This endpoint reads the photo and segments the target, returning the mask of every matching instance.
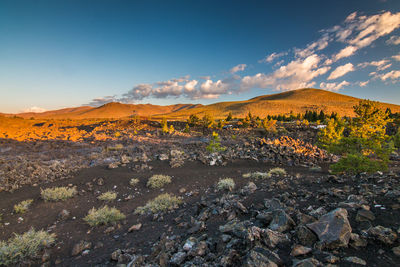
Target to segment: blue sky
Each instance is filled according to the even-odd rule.
[[[0,112],[17,112],[28,110],[54,109],[89,104],[98,105],[111,101],[163,104],[182,103],[211,103],[221,101],[246,99],[259,95],[307,87],[321,88],[359,97],[400,104],[400,0],[310,1],[230,1],[39,1],[2,0],[0,6]]]

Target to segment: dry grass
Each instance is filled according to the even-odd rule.
[[[70,198],[74,197],[77,193],[77,191],[75,187],[71,188],[65,187],[55,187],[53,188],[41,189],[41,197],[46,201],[63,201]]]
[[[15,205],[14,204],[14,209],[15,213],[19,213],[22,214],[26,212],[27,211],[28,211],[30,205],[32,204],[33,200],[34,199],[30,199],[22,201],[21,202]]]
[[[256,171],[258,172],[247,173],[242,175],[244,178],[259,179],[266,179],[271,177],[271,174],[263,172],[260,172]]]
[[[44,248],[49,246],[55,242],[55,234],[50,234],[45,231],[35,231],[32,227],[29,231],[21,235],[16,234],[6,242],[4,241],[0,241],[0,266],[15,266],[22,263],[26,260],[37,257],[40,250]]]
[[[154,189],[161,188],[165,185],[171,183],[171,177],[166,175],[152,175],[154,176],[150,177],[147,183],[147,187]]]
[[[109,208],[107,205],[103,207],[98,209],[93,208],[89,211],[87,216],[83,219],[91,226],[105,225],[111,223],[121,220],[125,219],[127,217],[121,212],[115,208]]]
[[[135,178],[132,178],[129,182],[130,185],[134,187],[135,186],[139,183],[139,179]]]
[[[235,183],[233,179],[231,178],[223,178],[225,179],[220,179],[217,184],[217,189],[220,191],[226,190],[231,191],[234,189],[235,185]]]
[[[142,214],[164,212],[176,209],[182,202],[179,198],[171,194],[166,193],[158,196],[154,199],[150,201],[147,202],[145,206],[138,207],[135,211],[135,214]]]
[[[105,201],[112,201],[116,199],[117,195],[117,193],[112,191],[108,191],[109,192],[102,193],[100,196],[96,197],[100,200]]]

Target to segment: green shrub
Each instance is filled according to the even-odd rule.
[[[50,188],[44,189],[46,190],[41,189],[41,197],[46,201],[56,201],[65,200],[71,198],[77,194],[77,191],[75,187],[71,188],[65,187],[53,187],[55,188]]]
[[[266,179],[271,177],[271,174],[267,173],[259,172],[258,171],[256,172],[249,173],[243,174],[244,179],[245,178],[260,179]]]
[[[220,179],[217,184],[217,189],[220,191],[225,190],[232,191],[234,189],[235,185],[235,183],[233,179],[231,178],[223,178],[225,179]]]
[[[349,154],[345,157],[343,157],[336,163],[331,165],[330,167],[333,173],[345,173],[356,174],[364,172],[373,173],[380,170],[387,170],[387,165],[383,161],[373,160],[364,155],[360,154]]]
[[[109,192],[102,193],[100,196],[96,197],[100,200],[105,201],[111,201],[116,199],[117,195],[117,193],[112,191],[108,191]]]
[[[218,133],[214,132],[212,134],[212,138],[209,143],[207,147],[206,146],[207,151],[209,151],[211,153],[217,152],[221,152],[226,150],[226,147],[221,146],[220,139]]]
[[[131,186],[135,186],[139,183],[139,179],[135,178],[132,178],[129,183]]]
[[[138,207],[135,211],[135,214],[140,214],[153,213],[164,212],[177,209],[182,202],[179,198],[171,194],[166,193],[158,196],[154,199],[150,201],[147,202],[145,206]]]
[[[15,266],[22,263],[24,261],[34,258],[38,256],[38,252],[44,248],[49,246],[55,242],[55,234],[50,234],[45,231],[35,231],[32,227],[29,231],[21,235],[16,234],[6,242],[4,241],[0,241],[0,265],[9,266]]]
[[[399,127],[396,134],[393,137],[393,141],[394,145],[396,148],[400,148],[400,127]]]
[[[14,209],[15,213],[19,213],[22,214],[26,212],[29,208],[29,206],[32,204],[33,200],[34,199],[27,199],[29,200],[25,200],[15,205],[14,204]]]
[[[328,120],[327,125],[325,128],[321,129],[318,133],[318,145],[322,148],[326,149],[329,151],[332,146],[338,144],[339,142],[343,137],[343,133],[345,128],[344,125],[344,121],[342,120],[336,120],[332,118]]]
[[[150,177],[147,183],[147,187],[154,189],[161,188],[165,185],[171,183],[172,181],[170,176],[166,175],[152,175],[154,176]]]
[[[106,225],[126,218],[126,216],[117,209],[115,208],[109,208],[107,205],[103,207],[98,209],[93,208],[89,211],[87,216],[83,219],[91,226]]]
[[[268,174],[271,176],[273,175],[278,176],[282,176],[286,175],[286,171],[282,168],[276,167],[278,168],[273,168],[269,170]]]

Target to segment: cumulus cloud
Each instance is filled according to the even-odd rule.
[[[397,55],[392,56],[392,58],[396,60],[396,61],[400,61],[400,53]]]
[[[343,81],[339,83],[329,83],[321,82],[320,84],[320,88],[331,91],[337,91],[341,89],[345,86],[348,86],[350,83],[344,80],[345,81]]]
[[[400,27],[400,12],[392,14],[392,13],[388,11],[382,13],[370,16],[359,16],[356,12],[349,15],[345,21],[344,25],[336,28],[336,40],[340,42],[347,43],[348,45],[332,57],[334,61],[354,55],[357,50],[370,45],[376,40],[381,37],[389,34]],[[399,41],[393,36],[387,41],[390,43]]]
[[[245,68],[248,66],[245,64],[239,64],[235,66],[230,70],[230,74],[231,72],[232,74],[237,72],[245,70]]]
[[[361,82],[358,83],[360,87],[365,87],[369,82],[369,80]]]
[[[276,53],[275,52],[267,56],[263,59],[259,61],[260,63],[263,62],[270,63],[276,59],[286,55],[289,53],[285,52]]]
[[[394,45],[399,45],[400,43],[400,36],[391,36],[386,42],[387,44]]]
[[[313,54],[317,51],[325,49],[328,46],[330,39],[329,35],[326,32],[321,38],[314,42],[310,44],[304,49],[299,49],[295,48],[295,55],[298,57],[304,58],[309,56]]]
[[[393,81],[391,82],[396,82],[394,81],[400,78],[400,70],[393,70],[384,74],[377,75],[376,77],[380,78],[382,81],[391,80]]]
[[[106,96],[104,97],[96,98],[94,99],[89,103],[87,105],[96,107],[101,106],[108,103],[113,102],[114,102],[118,101],[116,97],[117,96]]]
[[[390,67],[391,67],[392,64],[388,62],[390,61],[386,59],[383,59],[379,61],[366,62],[360,63],[356,66],[363,68],[370,66],[374,66],[377,67],[377,70],[380,71],[384,70]]]
[[[352,63],[348,63],[344,65],[338,67],[333,71],[331,73],[327,79],[330,80],[336,79],[343,76],[349,72],[353,71],[355,70],[353,65]]]
[[[307,87],[311,87],[315,85],[315,82],[311,81],[316,77],[326,73],[331,68],[327,66],[323,67],[319,67],[319,63],[321,59],[318,55],[314,54],[304,59],[299,58],[290,62],[286,65],[282,66],[271,74],[267,74],[259,73],[253,76],[244,76],[241,82],[241,89],[260,88],[271,88],[277,90],[290,90]]]
[[[23,110],[24,113],[41,113],[47,111],[46,109],[40,107],[34,106]]]

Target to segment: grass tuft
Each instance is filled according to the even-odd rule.
[[[150,177],[147,183],[147,187],[154,189],[161,188],[165,185],[171,183],[171,177],[166,175],[152,175],[154,176]]]
[[[278,168],[273,168],[269,170],[268,174],[278,176],[282,176],[286,175],[286,171],[282,168],[276,167]]]
[[[130,185],[134,187],[135,186],[139,183],[139,179],[135,178],[132,178],[129,183]]]
[[[71,198],[77,194],[77,192],[76,188],[60,187],[53,187],[55,188],[50,188],[44,189],[46,190],[41,189],[41,197],[46,201],[62,201]]]
[[[14,209],[15,213],[19,213],[22,214],[26,212],[27,211],[28,211],[30,205],[32,204],[33,200],[34,199],[30,199],[22,201],[21,202],[15,205],[14,204]]]
[[[89,211],[87,216],[83,219],[91,226],[106,225],[126,218],[126,216],[116,208],[109,208],[107,205],[103,207],[98,209],[93,208]]]
[[[179,198],[171,194],[166,193],[158,196],[154,199],[150,201],[147,202],[145,206],[138,207],[135,211],[135,214],[140,214],[153,213],[164,212],[178,208],[178,207],[182,202]]]
[[[235,183],[233,179],[231,178],[223,178],[225,179],[220,179],[217,184],[217,189],[220,191],[225,190],[232,191],[234,189],[235,185]]]
[[[108,191],[109,192],[102,193],[100,196],[96,197],[100,200],[105,201],[112,201],[116,199],[117,195],[117,193],[112,191]]]
[[[241,175],[245,178],[260,179],[266,179],[271,177],[271,174],[263,172],[258,172],[258,171],[256,172],[248,173]]]
[[[16,234],[6,242],[4,241],[0,241],[0,266],[14,266],[21,263],[26,260],[37,257],[39,251],[45,247],[49,246],[55,242],[55,234],[50,234],[43,230],[35,231],[32,227],[29,231],[21,235]]]

